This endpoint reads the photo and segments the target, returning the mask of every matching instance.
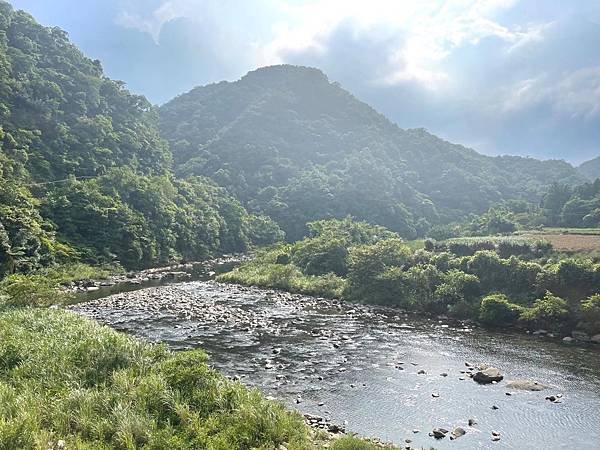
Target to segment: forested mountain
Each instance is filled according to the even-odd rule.
[[[578,183],[584,179],[571,165],[562,161],[540,161],[530,158],[485,156],[463,146],[451,144],[421,129],[403,130],[340,87],[317,69],[284,65],[264,68],[251,72],[237,82],[224,82],[196,88],[160,107],[160,127],[162,135],[171,144],[176,172],[180,175],[205,175],[226,187],[251,210],[263,212],[274,218],[293,239],[302,236],[306,221],[328,217],[341,217],[349,215],[386,226],[407,238],[427,230],[432,224],[458,219],[469,213],[481,213],[492,204],[508,198],[522,198],[538,202],[546,186],[553,182]]]
[[[27,271],[58,260],[84,259],[96,262],[117,262],[132,268],[155,265],[183,258],[197,259],[221,252],[244,250],[252,240],[263,242],[282,236],[280,230],[266,218],[249,216],[239,202],[212,182],[202,178],[175,180],[171,173],[171,155],[167,144],[159,137],[156,110],[145,98],[130,94],[121,83],[104,77],[100,62],[88,59],[69,41],[64,30],[39,26],[31,16],[0,0],[0,275],[16,271]]]
[[[600,156],[583,163],[577,168],[583,175],[587,177],[591,180],[596,180],[594,179],[600,178]]]

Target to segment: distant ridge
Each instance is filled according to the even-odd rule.
[[[578,167],[579,172],[589,179],[594,180],[600,177],[600,156],[583,163]]]

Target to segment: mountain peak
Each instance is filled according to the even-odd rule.
[[[313,67],[284,64],[279,65],[265,66],[249,72],[241,78],[241,82],[260,82],[277,83],[294,81],[293,82],[303,81],[306,82],[324,82],[329,83],[328,77],[320,70]]]

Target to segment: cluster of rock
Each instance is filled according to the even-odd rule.
[[[100,290],[101,288],[114,286],[119,284],[134,285],[142,285],[152,281],[185,281],[192,278],[192,272],[204,272],[208,275],[213,275],[212,268],[218,265],[242,261],[244,257],[239,255],[225,255],[219,258],[200,262],[192,262],[154,268],[118,275],[114,275],[105,279],[95,280],[88,279],[71,281],[63,284],[62,287],[67,293],[77,293],[94,292]]]
[[[565,343],[573,343],[577,342],[582,343],[589,343],[600,344],[600,334],[592,335],[580,330],[573,330],[570,336],[564,336],[561,340]],[[553,333],[552,333],[544,329],[540,329],[535,331],[531,332],[532,335],[542,337],[548,337],[553,338],[558,337]],[[528,330],[527,333],[531,333]]]
[[[306,423],[313,428],[324,430],[331,434],[337,435],[338,434],[345,434],[346,432],[345,428],[337,424],[333,423],[328,419],[317,415],[313,415],[306,413],[304,417]]]
[[[571,336],[567,336],[563,338],[563,342],[567,343],[571,343],[576,341],[581,342],[589,342],[591,343],[600,344],[600,334],[598,334],[591,336],[587,333],[582,331],[572,331]]]
[[[499,369],[484,364],[474,365],[467,362],[465,364],[467,369],[460,372],[480,384],[496,384],[505,378]],[[510,389],[532,391],[541,391],[549,387],[536,381],[519,379],[507,382],[506,387]],[[428,434],[436,439],[442,439],[449,435],[451,440],[456,439],[466,434],[466,430],[461,427],[454,428],[452,432],[442,427],[436,427]],[[544,399],[554,403],[562,403],[562,394],[548,395]],[[496,431],[491,431],[491,441],[500,441],[500,433]],[[478,423],[473,419],[469,419],[468,422],[469,427],[472,427]],[[496,410],[499,409],[495,404],[491,408]],[[510,392],[506,392],[507,397],[513,394]],[[440,395],[432,394],[435,398]]]

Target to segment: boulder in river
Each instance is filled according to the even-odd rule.
[[[452,432],[451,439],[456,439],[466,434],[466,431],[461,427],[456,427]]]
[[[503,375],[501,373],[497,368],[492,367],[488,367],[483,369],[478,370],[473,376],[473,380],[479,383],[484,384],[501,381],[503,379]]]
[[[600,334],[596,334],[590,338],[590,341],[594,343],[600,344]]]
[[[570,336],[567,336],[562,339],[562,341],[565,343],[571,343],[576,340],[574,338]]]
[[[444,438],[449,431],[443,428],[434,428],[430,434],[432,436],[436,439],[440,439]]]
[[[519,379],[520,380],[513,380],[509,381],[506,385],[507,388],[523,390],[532,391],[540,391],[549,387],[545,385],[535,381]]]

